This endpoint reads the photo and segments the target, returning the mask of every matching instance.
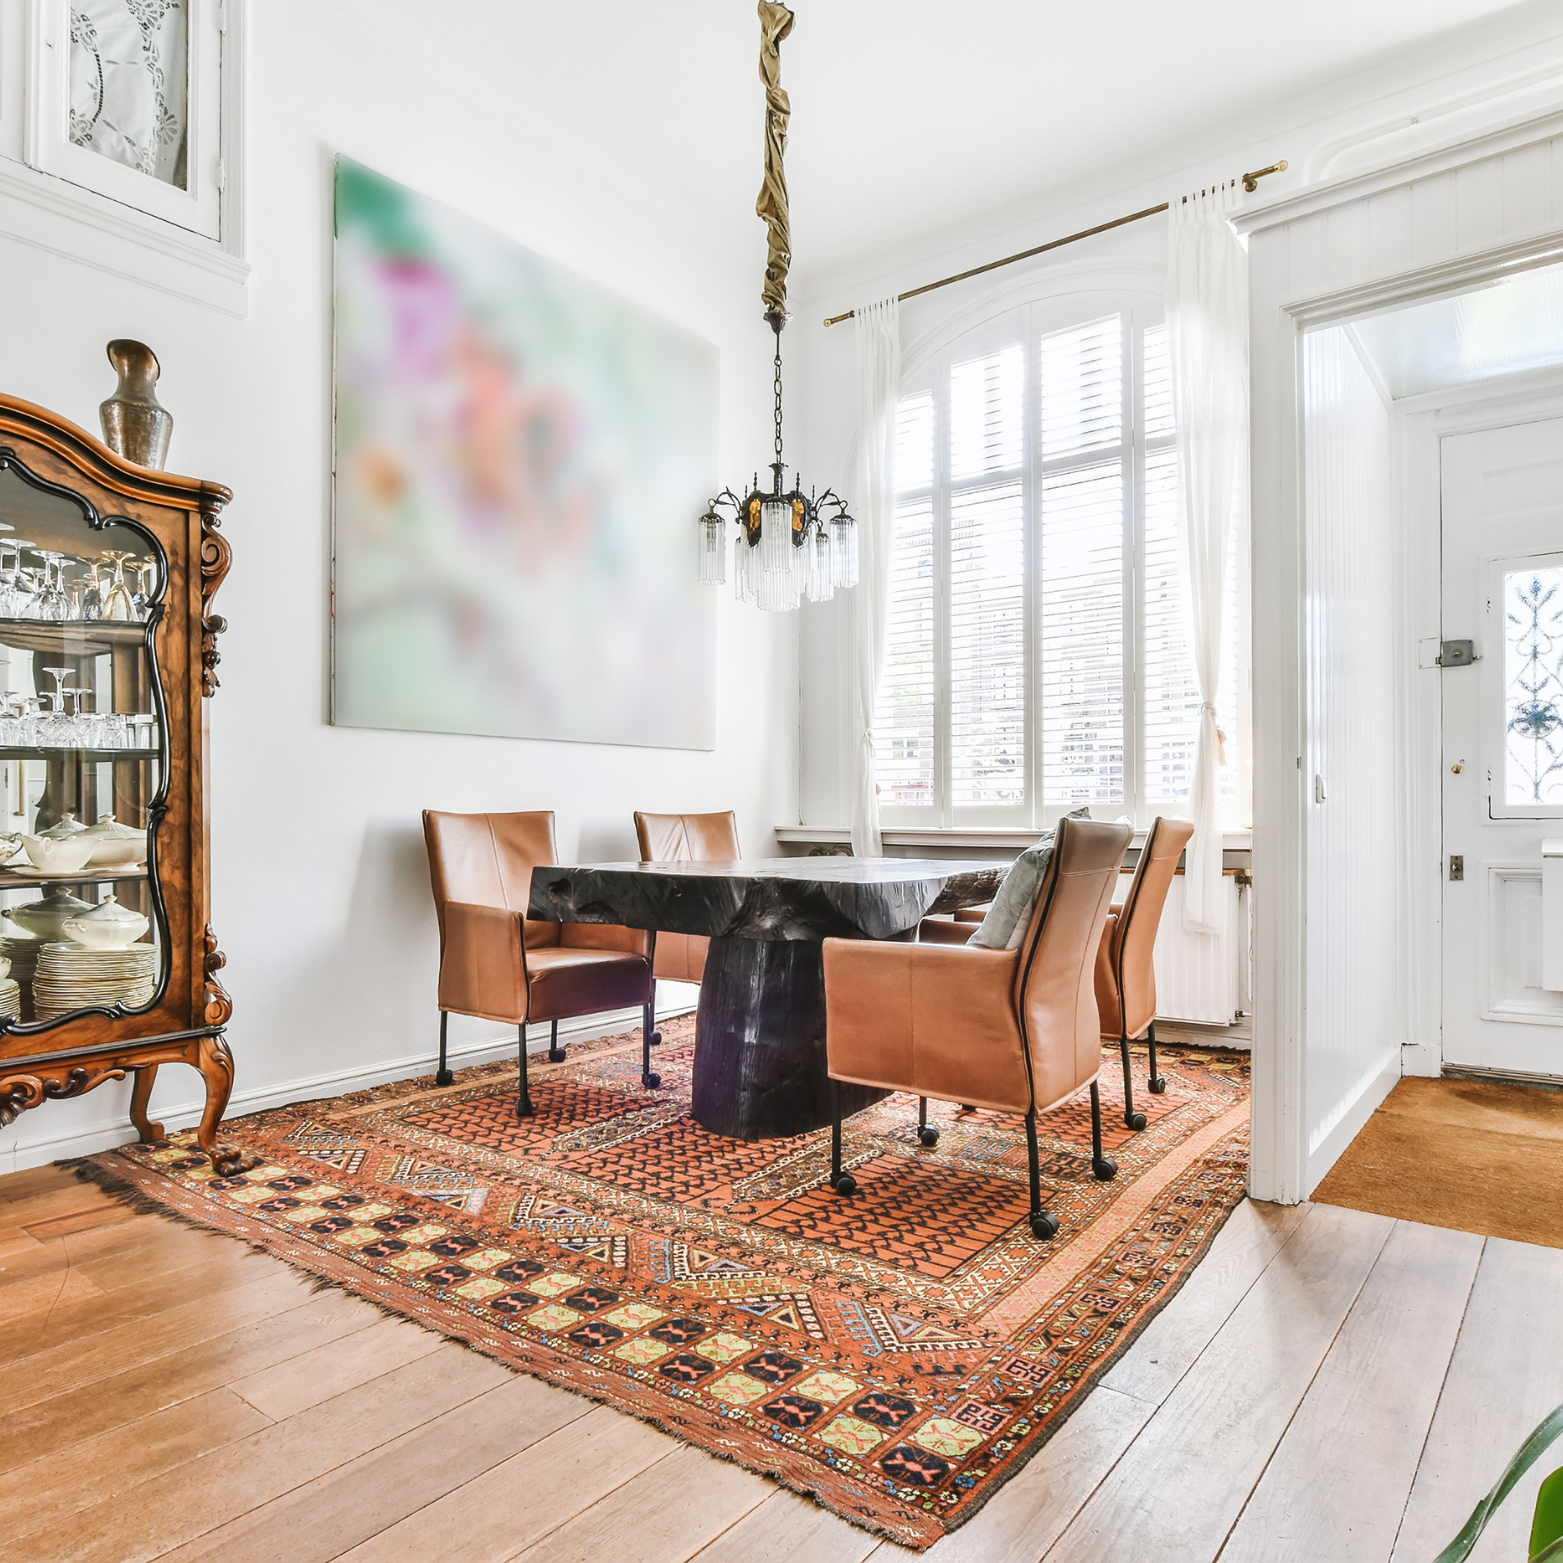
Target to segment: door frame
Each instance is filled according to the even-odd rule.
[[[1303,263],[1341,209],[1356,207],[1359,222],[1373,198],[1418,180],[1417,163],[1367,179],[1347,181],[1332,203],[1325,191],[1311,191],[1237,222],[1251,242],[1251,349],[1252,595],[1254,624],[1267,626],[1252,647],[1254,732],[1254,864],[1260,887],[1254,907],[1255,990],[1250,1194],[1257,1199],[1289,1204],[1305,1200],[1326,1167],[1310,1164],[1307,1122],[1307,813],[1302,758],[1307,754],[1303,334],[1315,325],[1340,324],[1472,288],[1563,259],[1563,227],[1549,226],[1525,239],[1502,241],[1430,264],[1305,294],[1297,282],[1328,268]],[[1436,680],[1423,679],[1403,705],[1399,742],[1409,824],[1402,834],[1401,898],[1409,920],[1398,976],[1406,1029],[1420,1070],[1431,1067],[1430,1046],[1441,1064],[1441,1028],[1427,1029],[1427,976],[1440,970],[1441,887],[1429,913],[1429,873],[1442,874],[1441,798],[1427,812],[1427,777],[1442,778],[1425,764],[1428,743],[1441,746],[1441,723],[1427,721],[1423,702],[1437,696]],[[1410,552],[1419,535],[1412,510],[1426,522],[1426,499],[1412,500],[1415,466],[1401,464],[1393,474],[1397,500],[1394,517],[1400,563],[1392,590],[1401,646],[1395,679],[1417,681],[1419,640],[1437,636],[1437,616],[1429,630],[1417,587],[1428,561]],[[1343,1146],[1378,1105],[1371,1092],[1348,1106],[1335,1140]],[[1439,397],[1451,420],[1461,417],[1460,399],[1491,392],[1491,384]],[[1426,834],[1436,821],[1438,836],[1429,867]],[[1406,455],[1404,440],[1391,442],[1398,463]]]

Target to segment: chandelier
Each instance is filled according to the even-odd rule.
[[[725,487],[699,519],[699,582],[725,583],[727,522],[736,520],[739,529],[733,544],[735,597],[767,611],[796,610],[804,597],[816,602],[830,599],[836,588],[854,588],[858,580],[857,526],[844,501],[828,487],[823,494],[806,493],[795,470],[793,487],[786,489],[783,439],[781,333],[790,317],[786,309],[786,280],[791,257],[784,155],[791,106],[780,84],[780,42],[791,32],[794,16],[785,5],[762,0],[758,7],[762,35],[760,74],[766,90],[767,110],[764,182],[755,208],[768,227],[768,257],[762,299],[765,319],[775,333],[774,382],[774,456],[770,489],[762,490],[756,473],[743,499]]]

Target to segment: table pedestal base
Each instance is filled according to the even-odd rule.
[[[747,1140],[788,1137],[827,1126],[832,1120],[831,1089],[827,1071],[822,943],[802,940],[763,941],[719,936],[710,940],[699,1006],[691,1115],[712,1133]],[[852,1114],[891,1094],[878,1088],[842,1085],[842,1114]]]

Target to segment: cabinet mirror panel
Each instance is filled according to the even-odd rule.
[[[153,537],[124,517],[100,517],[89,502],[32,476],[0,452],[0,755],[0,960],[9,966],[0,982],[0,1014],[13,1024],[51,1021],[82,1011],[146,1008],[167,979],[151,834],[165,788],[167,746],[152,638],[165,594],[166,560]]]

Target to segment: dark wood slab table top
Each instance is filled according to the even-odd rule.
[[[610,863],[536,868],[533,874],[529,914],[532,918],[578,922],[606,922],[679,933],[764,940],[822,941],[826,937],[892,938],[912,932],[924,916],[990,901],[1010,868],[1009,862],[823,856],[740,860],[729,862]]]
[[[831,1121],[831,1087],[827,1069],[822,945],[825,938],[914,939],[922,917],[990,901],[1010,868],[1008,861],[832,857],[752,859],[727,862],[612,863],[539,867],[534,870],[528,915],[534,919],[620,925],[707,937],[710,941],[699,1003],[692,1113],[710,1131],[746,1140],[798,1135]],[[888,1093],[858,1086],[841,1086],[845,1112],[857,1111]]]

